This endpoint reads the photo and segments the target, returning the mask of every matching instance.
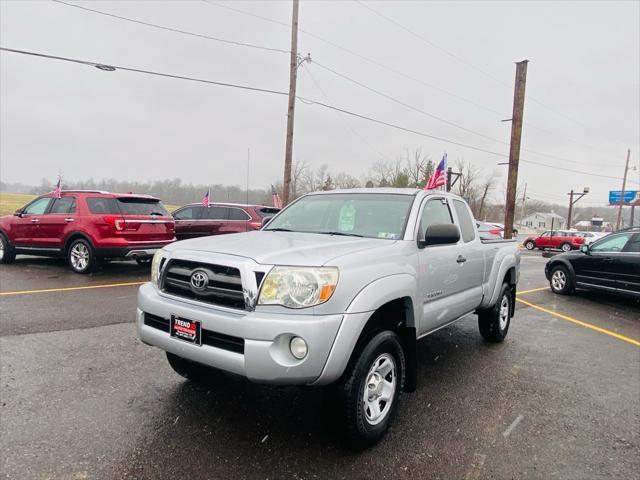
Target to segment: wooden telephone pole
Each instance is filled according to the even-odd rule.
[[[517,181],[521,139],[527,68],[528,60],[524,60],[516,63],[516,71],[512,120],[511,138],[509,160],[509,167],[505,213],[505,219],[504,238],[508,239],[512,238],[516,199]]]
[[[299,0],[293,0],[292,28],[291,35],[290,74],[290,80],[288,102],[287,125],[284,173],[282,202],[284,207],[288,204],[290,199],[290,190],[292,159],[293,137],[294,120],[296,93],[298,59],[297,50]]]
[[[622,208],[624,203],[624,199],[626,184],[627,176],[629,168],[630,154],[630,149],[628,149],[623,180],[619,206],[618,211],[616,225],[616,231],[618,231],[620,227]]]

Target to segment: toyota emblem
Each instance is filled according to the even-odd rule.
[[[206,272],[202,270],[196,270],[191,274],[190,281],[191,286],[194,290],[201,291],[205,290],[208,286],[209,282],[209,278]]]

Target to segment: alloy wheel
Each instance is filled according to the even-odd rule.
[[[72,248],[70,254],[70,261],[73,268],[78,271],[82,271],[86,269],[89,263],[89,259],[90,255],[89,250],[85,244],[81,243],[76,243]]]
[[[551,284],[554,291],[561,291],[565,288],[567,280],[565,273],[561,270],[557,270],[553,272],[551,280]]]

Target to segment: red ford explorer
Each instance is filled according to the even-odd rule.
[[[134,259],[140,263],[148,262],[158,249],[175,240],[174,220],[158,199],[146,195],[109,193],[100,191],[67,190],[62,192],[59,199],[52,192],[39,197],[15,212],[13,216],[0,217],[0,263],[11,263],[17,254],[63,257],[67,258],[72,269],[78,273],[89,273],[104,259]]]

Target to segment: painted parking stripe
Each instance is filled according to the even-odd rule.
[[[546,287],[541,287],[527,290],[521,291],[516,291],[517,295],[521,295],[524,294],[537,292],[539,291],[550,290],[550,287],[548,286],[544,286]]]
[[[588,323],[563,314],[543,307],[521,299],[517,297],[517,301],[530,307],[541,311],[556,317],[582,326],[613,337],[640,347],[640,341],[614,332]]]
[[[110,284],[106,284],[85,286],[58,288],[31,290],[16,291],[0,292],[0,296],[7,296],[31,294],[44,293],[60,292],[84,290],[106,288],[121,287],[128,286],[141,285],[147,282],[145,281],[140,281],[138,282],[131,282]]]

